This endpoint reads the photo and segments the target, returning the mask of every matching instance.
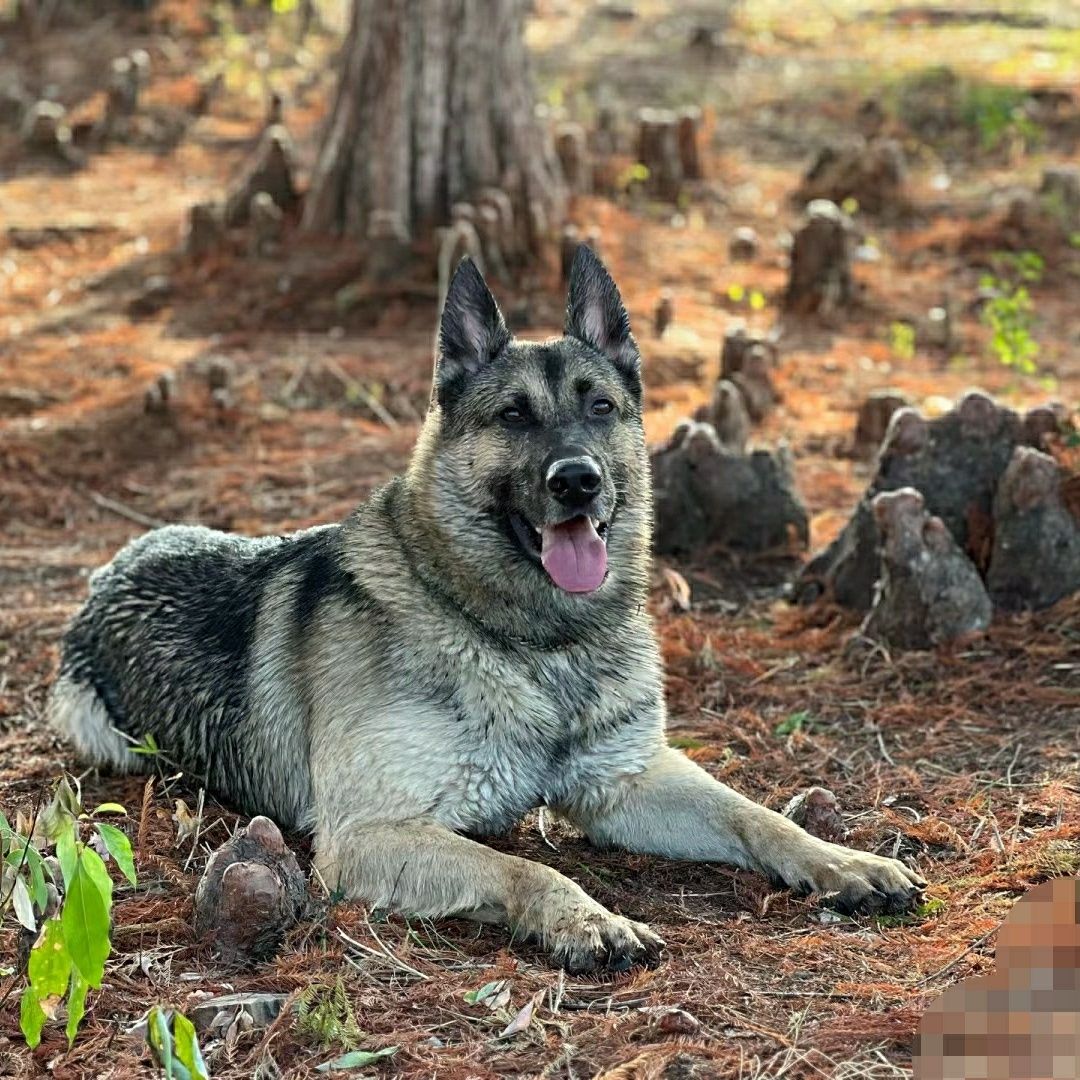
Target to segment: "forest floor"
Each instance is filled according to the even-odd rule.
[[[116,886],[114,955],[72,1051],[54,1027],[32,1055],[21,1042],[14,975],[0,980],[0,1076],[152,1076],[146,1048],[124,1031],[156,1001],[185,1010],[209,994],[344,986],[366,1049],[400,1048],[379,1070],[397,1076],[595,1076],[620,1077],[907,1077],[919,1015],[952,982],[993,969],[994,932],[1019,894],[1046,877],[1080,870],[1080,596],[1040,614],[999,617],[983,640],[937,653],[852,652],[856,617],[830,608],[790,608],[769,566],[729,559],[681,569],[694,592],[690,612],[674,611],[663,588],[656,591],[673,740],[725,782],[774,808],[817,783],[835,792],[857,846],[912,858],[931,883],[922,913],[904,918],[840,918],[749,873],[590,850],[581,838],[532,818],[495,844],[565,871],[609,907],[650,923],[668,943],[662,966],[604,980],[569,979],[498,930],[450,920],[431,925],[338,903],[296,933],[277,960],[249,973],[216,968],[190,933],[192,893],[208,853],[239,819],[209,799],[195,840],[177,841],[176,799],[195,807],[198,793],[184,782],[85,774],[87,802],[122,801],[137,827],[138,889]],[[272,29],[263,54],[237,30],[211,38],[193,6],[172,2],[144,21],[131,16],[54,30],[31,45],[0,22],[0,58],[38,89],[53,83],[78,117],[99,114],[109,59],[136,45],[152,54],[151,109],[175,138],[113,145],[70,173],[25,159],[12,136],[0,134],[0,805],[11,818],[77,760],[42,724],[61,629],[85,593],[87,574],[150,523],[185,521],[262,535],[341,518],[406,461],[427,396],[436,292],[433,270],[395,296],[348,300],[362,258],[345,244],[292,243],[277,257],[252,259],[241,245],[195,265],[177,253],[186,207],[221,194],[259,136],[267,79],[282,89],[301,165],[310,168],[332,79],[325,36],[300,53]],[[759,444],[789,443],[816,550],[838,532],[868,479],[868,466],[847,455],[857,406],[871,389],[896,385],[932,415],[974,384],[1018,409],[1051,397],[1080,402],[1079,249],[1066,243],[1046,251],[1043,279],[1032,287],[1039,373],[1025,376],[993,359],[972,302],[995,251],[1016,247],[993,193],[1037,183],[1044,165],[1080,159],[1080,28],[1070,4],[997,5],[1032,17],[988,19],[993,3],[903,6],[872,2],[710,4],[540,2],[530,32],[543,96],[551,111],[590,120],[591,103],[705,105],[709,186],[677,209],[629,197],[577,199],[572,220],[600,230],[601,251],[623,291],[645,352],[649,438],[658,441],[711,393],[723,330],[734,317],[781,328],[780,407],[753,435]],[[777,314],[786,271],[781,236],[799,220],[790,196],[808,159],[824,140],[847,131],[867,95],[880,99],[911,159],[910,209],[894,221],[855,214],[872,250],[856,267],[861,300],[829,323],[793,324]],[[1012,107],[933,132],[914,130],[898,113],[915,74],[943,63],[979,85],[1067,92],[1057,126],[1020,123]],[[268,1030],[204,1042],[214,1077],[305,1076],[342,1050],[301,1030],[287,1013]],[[526,288],[499,291],[508,306],[527,300],[534,337],[559,331],[561,303],[553,245],[550,267]],[[956,342],[946,353],[906,348],[893,323],[918,324],[940,303],[953,310]],[[227,88],[205,116],[185,121],[200,70],[225,69]],[[235,364],[234,401],[222,410],[211,401],[204,370],[221,355]],[[726,238],[740,224],[757,228],[762,252],[751,264],[729,261]],[[651,338],[651,315],[661,289],[673,291],[676,321],[660,341]],[[166,414],[145,412],[145,389],[171,371],[176,391]],[[497,979],[506,981],[492,1008],[465,995]],[[685,46],[697,24],[717,32],[702,52]],[[14,954],[14,929],[0,928],[0,970]],[[529,1002],[533,1018],[518,1034],[500,1034]]]

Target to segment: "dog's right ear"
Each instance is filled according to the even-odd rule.
[[[477,372],[495,357],[509,343],[511,336],[496,302],[472,258],[465,255],[459,264],[449,285],[441,316],[435,372],[436,387],[441,390]]]

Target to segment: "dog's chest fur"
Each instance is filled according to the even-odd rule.
[[[503,831],[534,806],[566,802],[581,792],[616,783],[620,777],[642,770],[662,739],[662,708],[658,657],[650,628],[644,619],[624,628],[625,640],[552,650],[501,647],[461,632],[462,628],[440,620],[412,621],[396,641],[386,642],[379,700],[372,700],[370,672],[365,673],[366,692],[357,693],[349,686],[350,672],[361,677],[358,667],[325,656],[316,666],[332,676],[313,713],[313,742],[329,746],[352,774],[366,777],[363,788],[334,796],[348,799],[350,816],[365,818],[432,816],[455,829],[482,835]],[[365,716],[354,706],[365,701]]]
[[[456,694],[457,722],[462,723],[462,768],[465,779],[459,812],[475,820],[465,827],[502,829],[534,805],[559,803],[581,788],[613,783],[621,776],[642,770],[650,755],[659,718],[657,688],[647,663],[628,667],[629,655],[613,655],[603,648],[591,652],[583,649],[538,654],[514,665],[490,656],[473,656],[473,663],[462,667]]]

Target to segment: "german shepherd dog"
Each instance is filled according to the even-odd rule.
[[[547,866],[495,851],[470,837],[503,831],[536,806],[548,806],[599,844],[678,859],[723,862],[763,872],[789,888],[829,895],[840,909],[895,912],[910,907],[925,882],[901,862],[825,842],[718,782],[667,743],[659,648],[646,607],[653,508],[642,420],[641,358],[617,287],[595,254],[582,246],[572,266],[564,337],[537,344],[514,341],[477,267],[466,258],[455,272],[442,312],[432,402],[410,465],[343,522],[282,537],[246,539],[198,527],[160,528],[131,543],[91,578],[89,598],[65,634],[61,669],[51,700],[52,719],[88,758],[127,770],[146,765],[131,746],[151,734],[164,755],[234,805],[314,833],[315,864],[326,882],[354,898],[427,916],[460,916],[502,924],[541,943],[558,963],[575,972],[654,962],[663,943],[647,926],[607,910],[574,882]]]

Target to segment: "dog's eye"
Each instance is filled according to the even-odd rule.
[[[615,408],[614,404],[610,399],[600,398],[593,402],[590,410],[593,416],[605,416],[611,414]]]
[[[516,406],[509,406],[500,411],[500,419],[506,423],[511,424],[518,424],[524,421],[526,417],[524,411],[520,408]]]

